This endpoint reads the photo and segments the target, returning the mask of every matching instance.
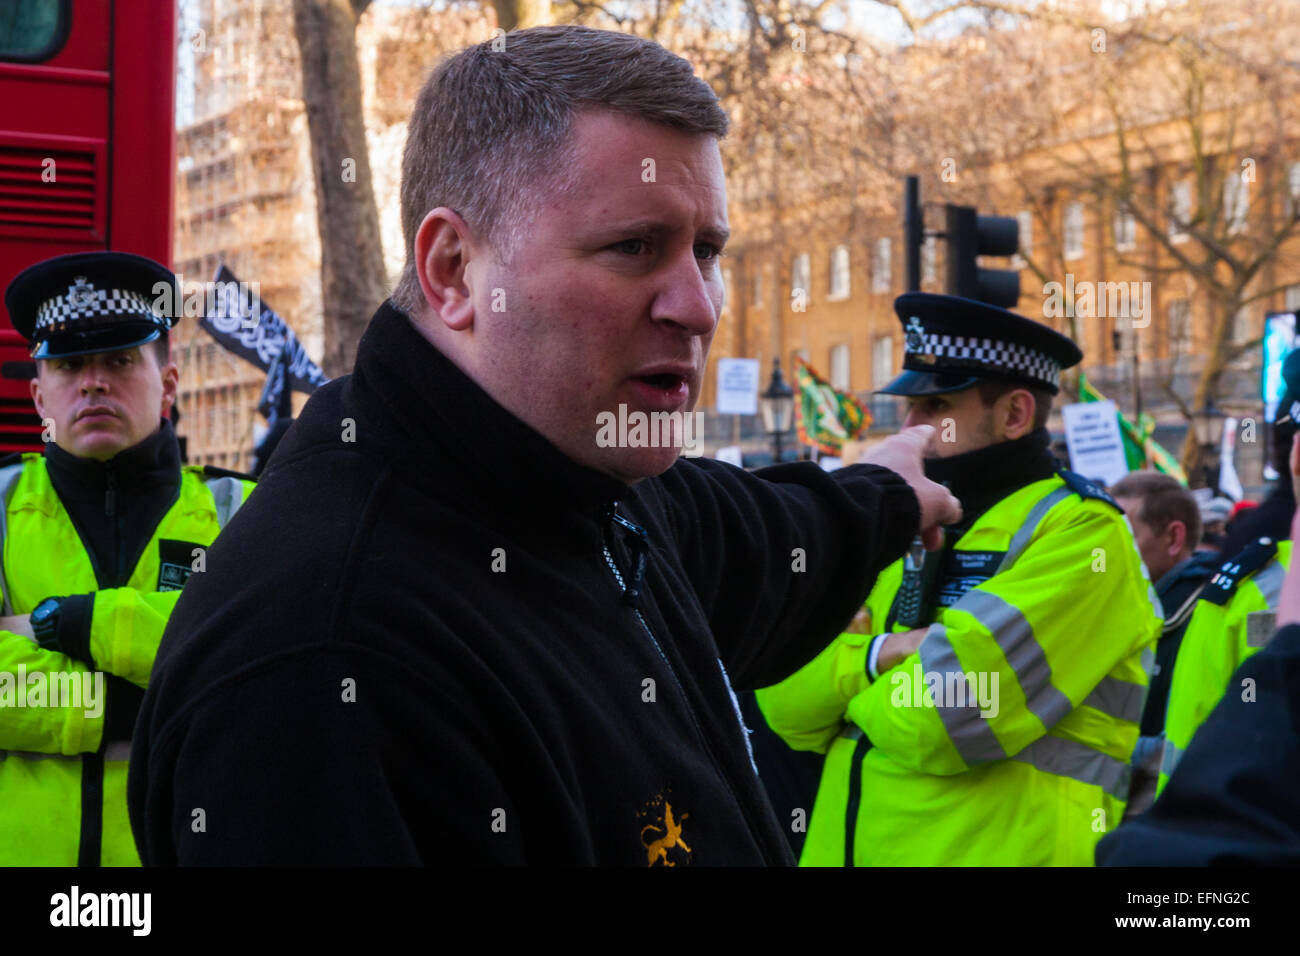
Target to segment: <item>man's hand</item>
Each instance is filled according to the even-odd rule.
[[[919,425],[905,429],[870,449],[859,460],[858,464],[872,464],[890,469],[904,479],[916,494],[921,510],[920,532],[927,551],[941,548],[943,539],[941,526],[954,523],[962,518],[961,504],[947,489],[925,477],[922,462],[923,454],[936,430],[931,425]]]
[[[920,628],[892,634],[884,640],[877,655],[876,666],[876,673],[881,674],[899,663],[917,650],[928,629]]]
[[[11,632],[26,637],[34,642],[35,636],[28,615],[15,615],[11,616],[0,617],[0,630]]]

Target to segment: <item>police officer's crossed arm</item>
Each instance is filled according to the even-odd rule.
[[[0,617],[0,632],[7,632],[25,637],[34,641],[35,637],[28,615],[13,615]]]

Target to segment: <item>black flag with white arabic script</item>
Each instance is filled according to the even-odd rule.
[[[295,390],[309,394],[328,380],[322,370],[312,361],[291,327],[262,300],[255,290],[240,282],[229,268],[223,265],[218,269],[214,282],[215,292],[211,309],[200,321],[200,325],[223,347],[267,372],[268,381],[258,408],[268,419],[279,405],[282,389]]]

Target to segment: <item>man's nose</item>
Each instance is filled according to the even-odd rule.
[[[652,319],[669,322],[680,326],[692,335],[705,335],[713,332],[718,321],[710,286],[711,280],[707,279],[692,248],[676,258],[665,274],[665,283],[652,308]]]
[[[904,428],[931,423],[928,416],[921,410],[919,406],[911,406],[908,411],[903,423]]]
[[[102,392],[107,391],[107,381],[102,368],[97,362],[87,362],[83,367],[80,374],[80,388],[83,393]]]

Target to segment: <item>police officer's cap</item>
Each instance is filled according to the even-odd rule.
[[[1059,372],[1080,362],[1083,356],[1076,344],[1049,327],[998,307],[961,297],[915,292],[899,296],[893,305],[905,332],[903,372],[878,392],[895,395],[932,395],[962,391],[982,381],[1003,381],[1042,389],[1054,395],[1059,391]]]
[[[175,275],[163,265],[143,256],[119,252],[93,252],[59,256],[30,266],[16,277],[6,290],[5,304],[14,327],[31,345],[33,359],[45,359],[128,349],[154,341],[174,324],[178,290]]]
[[[1285,390],[1278,406],[1275,422],[1275,426],[1289,426],[1293,429],[1300,426],[1300,348],[1292,351],[1283,362],[1282,375],[1285,385]]]

